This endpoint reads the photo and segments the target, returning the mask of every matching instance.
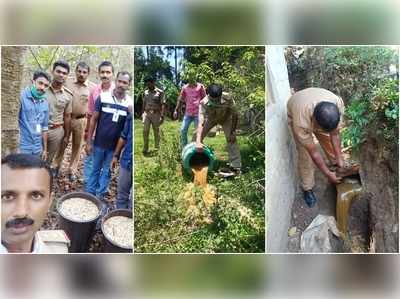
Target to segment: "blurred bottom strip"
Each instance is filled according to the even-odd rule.
[[[225,255],[144,255],[132,256],[122,255],[18,256],[1,256],[0,285],[4,298],[152,298],[263,298],[267,297],[276,298],[334,298],[338,296],[351,296],[355,298],[399,297],[400,291],[398,286],[400,257],[395,255],[358,256],[354,255]]]

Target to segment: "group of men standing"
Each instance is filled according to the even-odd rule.
[[[236,138],[236,131],[239,119],[235,104],[230,94],[223,91],[222,86],[218,84],[210,84],[206,89],[203,84],[196,81],[197,74],[193,69],[189,69],[186,73],[186,79],[188,83],[183,86],[180,92],[175,109],[173,113],[173,118],[177,119],[182,106],[185,105],[185,111],[180,131],[180,141],[182,149],[188,142],[187,134],[191,123],[193,123],[195,128],[195,132],[192,140],[195,142],[197,151],[201,152],[204,148],[203,141],[211,129],[217,125],[221,125],[223,129],[226,139],[229,158],[229,170],[234,174],[240,174],[241,165],[241,159],[239,147]],[[159,150],[160,142],[160,127],[164,120],[166,101],[164,91],[156,87],[155,78],[147,76],[144,80],[147,88],[144,92],[142,109],[143,135],[144,142],[143,153],[146,156],[149,152],[149,140],[150,126],[153,127],[155,143],[155,148]]]
[[[111,177],[111,168],[115,166],[117,161],[121,158],[118,186],[117,208],[129,208],[132,204],[130,193],[132,182],[132,114],[133,100],[127,93],[132,83],[132,75],[126,71],[119,71],[114,79],[114,65],[108,61],[103,61],[98,67],[98,75],[100,79],[100,84],[95,84],[89,80],[90,68],[88,64],[84,62],[77,63],[74,77],[69,77],[70,71],[70,66],[66,61],[58,60],[52,66],[52,76],[41,70],[35,72],[32,79],[32,85],[24,89],[21,95],[19,116],[20,138],[20,152],[39,156],[51,165],[53,176],[58,177],[64,158],[65,150],[71,140],[71,154],[67,171],[67,176],[72,183],[77,181],[78,166],[84,143],[86,154],[83,171],[85,191],[94,195],[103,200],[108,192],[108,187]]]

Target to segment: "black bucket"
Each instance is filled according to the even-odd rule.
[[[132,211],[133,210],[123,209],[117,209],[110,212],[104,217],[103,218],[101,222],[101,229],[104,236],[105,242],[103,250],[108,253],[132,253],[133,251],[133,243],[131,247],[122,247],[114,242],[108,238],[104,232],[104,223],[110,218],[116,216],[123,216],[131,218],[133,218]]]
[[[68,252],[88,252],[90,242],[94,232],[96,225],[96,223],[101,215],[102,205],[101,201],[91,194],[83,192],[73,192],[63,196],[58,200],[56,208],[58,213],[58,217],[60,228],[65,231],[71,241],[71,245]],[[61,204],[66,200],[71,198],[81,198],[86,199],[94,203],[99,209],[99,213],[97,217],[88,221],[82,222],[74,221],[67,218],[60,213]]]

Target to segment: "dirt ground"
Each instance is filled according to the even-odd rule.
[[[77,175],[78,177],[77,181],[72,183],[69,181],[67,172],[71,153],[71,142],[65,151],[64,158],[58,179],[55,180],[53,189],[54,195],[54,202],[41,229],[46,230],[61,229],[58,222],[58,214],[56,210],[56,204],[58,199],[62,196],[71,192],[80,191],[84,191],[83,170],[83,162],[86,155],[83,147],[81,152]],[[115,203],[117,192],[117,183],[119,164],[112,173],[111,181],[109,187],[109,193],[105,198],[112,207],[115,207]],[[100,230],[95,232],[89,246],[89,252],[102,252],[104,244],[104,237]]]
[[[318,201],[314,207],[310,208],[307,206],[303,198],[303,193],[299,187],[292,207],[291,218],[291,222],[288,234],[288,252],[300,252],[300,243],[301,235],[304,231],[317,215],[321,214],[336,217],[336,189],[334,185],[330,184],[327,178],[317,169],[315,169],[315,186],[313,190]],[[368,201],[359,198],[354,201],[349,214],[349,240],[344,241],[332,235],[331,244],[334,252],[367,252],[368,220]],[[297,230],[294,232],[294,227]]]

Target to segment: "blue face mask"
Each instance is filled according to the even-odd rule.
[[[45,99],[45,93],[39,92],[35,86],[33,84],[31,88],[31,93],[34,99],[39,100],[43,99],[44,97]]]

